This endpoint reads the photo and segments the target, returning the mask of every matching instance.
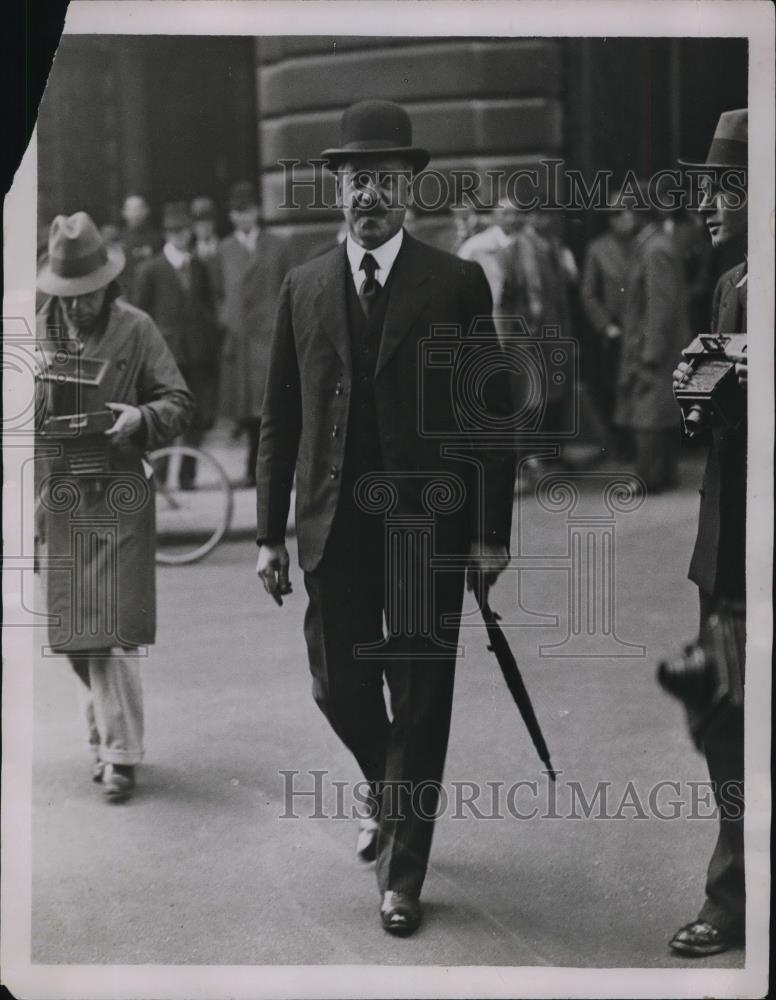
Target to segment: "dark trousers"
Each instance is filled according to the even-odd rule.
[[[392,601],[399,605],[409,591],[406,577],[385,565],[383,519],[357,512],[350,503],[340,506],[321,564],[304,576],[309,602],[304,622],[315,700],[344,744],[351,750],[371,788],[380,821],[378,840],[377,875],[379,889],[420,895],[428,862],[448,740],[454,683],[455,651],[428,655],[433,643],[406,634],[396,640],[392,659],[371,659],[355,654],[355,645],[383,641],[383,615],[386,603],[386,571]],[[442,574],[435,585],[432,613],[438,624],[442,615],[460,613],[463,595],[463,572]],[[436,636],[452,644],[457,640],[458,624],[436,629]],[[383,677],[389,689],[391,716],[387,712],[383,690]]]
[[[726,932],[743,935],[745,926],[744,833],[744,715],[741,709],[729,709],[725,716],[718,719],[705,735],[704,750],[720,816],[718,838],[707,870],[706,899],[699,914],[699,919],[710,922]],[[699,590],[702,624],[715,609],[715,599]]]
[[[636,472],[644,481],[649,492],[657,492],[675,487],[678,481],[678,460],[680,440],[678,428],[672,428],[665,430],[635,430],[636,448]]]

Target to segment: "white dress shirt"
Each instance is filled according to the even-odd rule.
[[[253,228],[247,233],[242,230],[238,229],[235,230],[235,235],[237,239],[248,252],[250,254],[255,253],[259,232],[258,228]]]
[[[170,242],[165,242],[163,249],[164,255],[176,271],[190,264],[191,260],[191,253],[179,250]]]
[[[372,250],[367,250],[355,242],[349,233],[346,238],[346,251],[353,280],[357,291],[359,291],[366,277],[366,272],[360,268],[364,256],[367,252],[375,259],[377,266],[375,273],[375,277],[381,287],[385,286],[403,241],[404,230],[400,229],[397,233],[382,245]]]

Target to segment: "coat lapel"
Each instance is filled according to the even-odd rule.
[[[345,246],[341,244],[321,260],[322,266],[318,276],[318,290],[316,298],[316,316],[348,371],[351,365],[346,299],[345,301],[345,284],[347,261]]]
[[[409,332],[415,319],[426,301],[429,289],[422,287],[428,283],[431,274],[422,245],[405,232],[403,243],[394,265],[394,272],[391,276],[390,298],[388,303],[376,368],[376,376],[383,369],[403,339]]]

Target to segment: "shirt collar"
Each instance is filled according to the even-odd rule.
[[[179,250],[169,242],[164,243],[163,251],[165,256],[169,262],[176,270],[190,263],[191,255],[189,252]]]
[[[403,241],[404,232],[403,227],[390,239],[375,249],[368,251],[356,243],[348,232],[346,239],[346,248],[348,260],[352,276],[357,289],[361,287],[365,278],[365,274],[361,269],[361,264],[365,253],[370,253],[377,263],[375,277],[381,286],[385,286]]]
[[[253,252],[256,247],[259,232],[258,228],[253,228],[247,233],[238,229],[234,231],[237,239],[249,252]]]

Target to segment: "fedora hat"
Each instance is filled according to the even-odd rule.
[[[687,166],[718,168],[748,168],[748,108],[723,112],[719,119],[705,162],[701,163],[687,160],[679,160],[680,164]]]
[[[214,202],[211,198],[204,196],[198,196],[191,201],[190,212],[193,221],[208,220],[214,221],[216,217],[216,211]]]
[[[249,181],[239,181],[231,186],[229,197],[229,207],[231,211],[244,211],[248,209],[258,207],[258,200],[254,185]]]
[[[125,265],[125,255],[119,247],[107,248],[94,222],[86,212],[80,211],[70,216],[60,215],[53,220],[49,234],[48,257],[38,273],[37,286],[40,291],[53,296],[73,296],[89,294],[106,286],[121,273]]]
[[[429,163],[430,155],[426,149],[413,145],[411,118],[404,108],[394,102],[378,100],[365,100],[352,105],[343,112],[340,127],[340,143],[338,147],[326,149],[321,155],[330,170],[335,171],[343,161],[366,156],[400,156],[406,158],[412,165],[414,171],[419,172]]]
[[[163,208],[162,220],[165,231],[186,229],[191,226],[191,218],[188,210],[184,202],[179,201],[166,204]]]

